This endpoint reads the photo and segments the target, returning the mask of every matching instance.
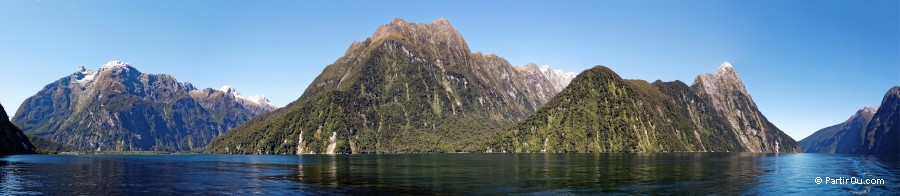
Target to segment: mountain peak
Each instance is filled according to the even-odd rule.
[[[890,101],[900,99],[900,86],[893,86],[889,91],[885,93],[884,97],[883,97],[881,105],[884,105]]]
[[[1,103],[0,106],[0,121],[6,120],[10,119],[9,118],[2,105]]]
[[[900,86],[893,86],[885,95],[885,97],[887,97],[891,95],[896,95],[900,94]]]
[[[855,113],[847,120],[844,122],[850,122],[859,117],[865,117],[866,121],[872,117],[876,112],[878,110],[879,106],[867,106],[860,109]]]
[[[264,107],[269,107],[272,109],[274,109],[278,107],[273,104],[272,104],[268,98],[263,95],[256,95],[249,97],[243,97],[243,95],[238,92],[237,91],[234,87],[229,85],[226,85],[217,90],[227,94],[229,94],[235,97],[235,98],[239,100],[248,101]]]
[[[272,107],[272,108],[276,108],[278,106],[276,106],[270,102],[270,101],[266,96],[262,95],[255,95],[245,99],[247,100],[254,103],[258,105]]]
[[[103,65],[102,65],[100,69],[110,69],[125,68],[130,67],[130,64],[121,61],[113,60],[114,61],[109,61]]]
[[[404,19],[400,18],[395,18],[395,20],[394,18],[390,24],[395,25],[399,24],[403,24],[407,22]]]
[[[746,89],[742,81],[733,67],[729,62],[726,61],[721,64],[716,73],[707,73],[698,75],[694,82],[694,85],[702,85],[705,91],[710,94],[714,94],[721,90],[726,90],[718,93],[726,93],[725,91],[731,90],[735,90],[740,92],[745,95],[750,96]]]
[[[718,74],[722,74],[731,72],[732,73],[734,72],[734,68],[733,67],[728,61],[724,61],[720,66],[717,71]]]
[[[226,93],[236,93],[236,89],[232,86],[228,85],[226,85],[222,87],[218,90]]]
[[[539,67],[535,66],[552,84],[558,91],[561,91],[579,74],[574,72],[567,72],[560,70],[554,69],[547,65]]]
[[[244,99],[244,97],[239,93],[237,91],[234,87],[229,85],[225,85],[218,90],[224,93],[232,95],[237,98],[242,99]]]
[[[87,71],[87,70],[83,65],[79,65],[76,69],[77,74],[78,73],[82,73]]]
[[[539,66],[536,64],[532,62],[530,62],[523,66],[523,67],[527,69],[540,70]]]
[[[371,37],[372,40],[389,40],[401,42],[406,44],[417,45],[425,44],[436,45],[443,42],[452,48],[461,47],[465,47],[466,52],[468,52],[468,46],[463,39],[460,33],[445,19],[439,19],[431,23],[411,23],[399,18],[397,18],[387,24],[382,25],[375,31]]]
[[[440,18],[435,21],[431,23],[433,24],[431,25],[443,25],[452,26],[448,20],[444,18]]]
[[[858,111],[858,113],[874,114],[877,110],[880,107],[878,106],[866,106]]]

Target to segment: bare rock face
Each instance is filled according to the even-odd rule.
[[[578,75],[574,72],[566,72],[559,70],[553,69],[548,66],[543,66],[539,68],[546,78],[547,77],[551,84],[555,87],[557,91],[561,91],[568,86],[571,81]]]
[[[129,64],[118,61],[110,61],[97,70],[89,70],[81,66],[72,74],[46,86],[35,95],[27,99],[20,108],[13,121],[27,133],[79,150],[114,151],[148,150],[161,151],[183,151],[201,148],[212,138],[258,114],[273,109],[269,107],[243,104],[244,100],[214,95],[204,96],[191,84],[178,82],[174,77],[164,74],[143,74]]]
[[[27,137],[22,131],[9,121],[9,118],[4,109],[2,105],[0,105],[0,155],[17,154],[28,154],[36,152],[34,147]]]
[[[365,41],[351,43],[345,55],[324,69],[298,100],[283,108],[253,119],[213,141],[207,151],[213,153],[371,153],[394,152],[441,152],[472,151],[482,149],[478,146],[501,127],[521,119],[539,108],[561,89],[557,87],[564,79],[547,78],[536,65],[514,66],[504,59],[492,54],[473,53],[459,32],[444,18],[428,24],[410,23],[396,18],[391,22],[381,26]]]
[[[702,74],[697,77],[691,87],[697,92],[699,96],[709,99],[717,112],[725,117],[743,147],[750,152],[800,152],[800,148],[795,141],[785,134],[772,124],[761,114],[752,98],[746,90],[736,71],[730,63],[724,62],[715,74]],[[788,145],[788,149],[783,147]]]

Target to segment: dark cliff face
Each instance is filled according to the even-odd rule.
[[[900,86],[894,86],[886,93],[880,106],[873,116],[866,128],[864,135],[864,141],[860,150],[854,153],[865,154],[888,155],[896,155],[900,154],[900,129]]]
[[[842,123],[822,129],[816,132],[800,141],[801,146],[804,148],[804,152],[817,153],[842,154],[896,155],[900,154],[900,120],[900,86],[894,86],[885,94],[880,106],[876,107],[866,107],[860,110],[846,121]]]
[[[641,80],[624,80],[607,67],[599,66],[579,74],[568,86],[534,114],[514,125],[492,142],[490,151],[509,152],[670,152],[681,151],[796,152],[800,150],[795,141],[773,126],[759,113],[730,64],[725,63],[718,73],[701,75],[691,88],[679,81],[669,82],[657,81],[651,84]]]
[[[227,104],[235,100],[222,100],[219,104],[233,106],[220,108],[203,107],[210,100],[200,97],[196,98],[192,97],[192,92],[197,91],[191,84],[178,82],[174,77],[164,74],[144,74],[124,62],[110,61],[96,71],[79,67],[75,73],[46,86],[35,95],[27,99],[20,108],[14,120],[25,132],[77,150],[116,151],[144,150],[165,151],[183,151],[196,149],[202,147],[212,138],[223,133],[232,127],[248,119],[259,112],[252,112],[237,104]]]
[[[352,43],[345,55],[324,69],[298,100],[279,110],[253,119],[213,141],[207,151],[213,153],[332,153],[443,152],[483,150],[481,143],[503,126],[521,119],[533,112],[559,91],[551,81],[555,76],[546,76],[536,66],[516,67],[498,56],[471,52],[463,38],[450,23],[443,19],[428,24],[410,23],[398,19],[380,27],[365,41]]]
[[[27,154],[34,153],[34,147],[25,134],[17,127],[10,122],[5,110],[1,104],[0,107],[0,155],[17,154]]]
[[[876,107],[865,107],[857,112],[844,122],[820,130],[805,138],[798,142],[806,153],[848,154],[859,150],[862,145],[865,130],[872,118],[878,108]]]

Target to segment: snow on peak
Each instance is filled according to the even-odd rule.
[[[865,106],[857,111],[857,112],[850,116],[847,121],[851,121],[862,115],[863,116],[870,116],[875,114],[879,107],[880,106]]]
[[[226,85],[222,87],[218,90],[226,93],[237,93],[235,88],[234,87],[229,85]]]
[[[549,80],[558,91],[560,91],[566,87],[578,74],[574,72],[565,72],[561,70],[552,69],[549,65],[545,65],[538,68],[544,76]]]
[[[117,68],[128,67],[130,66],[128,63],[120,61],[113,60],[106,63],[102,66],[101,65],[101,69],[112,69]]]
[[[95,71],[86,69],[84,66],[80,65],[76,68],[76,72],[73,74],[76,80],[75,82],[82,84],[88,83],[93,81],[97,74]]]
[[[861,109],[860,108],[860,112],[863,112],[873,114],[878,110],[879,106],[867,106],[865,107]]]
[[[273,108],[276,108],[276,106],[270,102],[268,98],[262,95],[255,95],[248,98],[243,97],[240,93],[238,93],[234,87],[229,85],[226,85],[219,89],[219,91],[224,92],[224,93],[233,95],[236,99],[244,101],[248,101],[253,103],[257,105]]]
[[[263,95],[256,95],[254,96],[250,96],[252,97],[245,99],[247,100],[254,103],[258,104],[258,105],[275,107],[275,105],[271,103],[269,99]]]
[[[729,69],[733,70],[733,66],[727,61],[724,61],[720,66],[718,70],[719,74],[720,73],[726,72]]]
[[[551,70],[550,66],[549,65],[546,65],[542,66],[538,69],[540,69],[542,73],[546,73],[550,70]]]

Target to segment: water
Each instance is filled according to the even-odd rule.
[[[21,155],[0,157],[0,195],[24,195],[39,194],[62,195],[112,195],[257,194],[262,195],[411,194],[493,195],[518,194],[554,195],[565,194],[716,194],[783,195],[788,194],[835,195],[865,194],[874,195],[895,195],[900,193],[900,158],[840,155],[806,154],[697,153],[669,153],[665,154],[408,154],[386,155],[306,155],[302,156],[280,155]],[[843,184],[816,184],[815,177],[884,179],[884,184],[871,185]]]

